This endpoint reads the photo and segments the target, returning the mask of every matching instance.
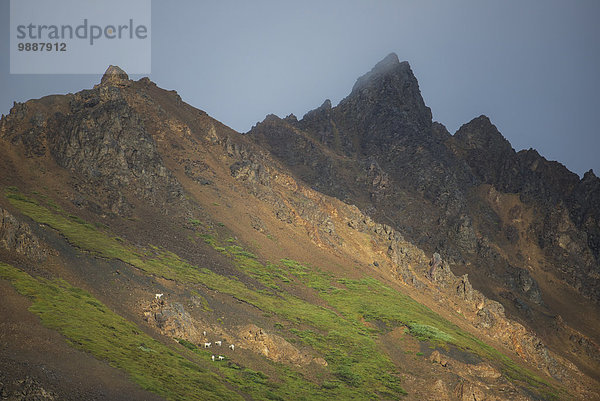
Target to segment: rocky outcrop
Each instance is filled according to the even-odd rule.
[[[181,303],[176,302],[170,303],[163,300],[154,300],[144,308],[144,320],[153,326],[157,327],[162,334],[172,338],[180,338],[198,344],[204,339],[202,332],[200,322],[194,319]]]
[[[576,376],[580,373],[575,366],[549,350],[540,338],[521,324],[506,317],[504,313],[504,308],[500,303],[486,298],[478,291],[470,289],[467,278],[464,276],[459,279],[459,292],[466,302],[466,307],[471,310],[465,310],[465,317],[470,320],[474,325],[488,335],[498,340],[508,348],[513,350],[524,360],[535,365],[541,370],[558,380],[564,380],[571,376]]]
[[[435,350],[430,356],[429,359],[432,363],[436,363],[441,365],[443,367],[448,367],[448,361],[439,351]]]
[[[429,399],[439,401],[450,401],[450,396],[451,392],[448,389],[445,383],[441,379],[437,379],[431,388],[430,395],[433,397]]]
[[[295,124],[302,129],[310,129],[314,136],[322,143],[337,150],[341,150],[341,139],[335,123],[332,118],[332,105],[330,100],[326,99],[322,105],[318,108],[308,112],[301,121],[296,121]]]
[[[77,178],[72,183],[80,193],[84,193],[97,204],[101,200],[103,209],[125,216],[129,215],[137,199],[143,199],[158,206],[173,202],[183,202],[183,191],[181,185],[165,165],[153,138],[146,129],[142,118],[128,102],[125,92],[130,82],[125,73],[117,67],[110,66],[101,83],[91,90],[86,90],[60,99],[62,103],[52,112],[46,110],[44,101],[33,101],[13,107],[10,114],[1,121],[0,134],[14,144],[21,144],[26,154],[32,157],[40,157],[49,154],[58,165],[71,171]]]
[[[181,303],[155,299],[143,306],[143,312],[144,320],[159,330],[161,334],[176,339],[183,339],[192,343],[200,345],[210,340],[213,346],[217,345],[210,339],[218,338],[235,344],[236,348],[241,350],[245,349],[260,354],[273,361],[299,366],[303,366],[313,363],[323,366],[328,364],[322,357],[314,357],[310,354],[297,348],[278,335],[269,333],[254,324],[249,324],[230,331],[222,327],[218,327],[195,319],[185,308]]]
[[[477,386],[467,381],[461,381],[454,390],[454,396],[460,401],[482,401],[486,400],[486,396],[484,392]]]
[[[432,387],[432,393],[438,393],[434,399],[469,400],[484,400],[489,401],[512,400],[528,401],[533,399],[523,394],[515,383],[513,383],[503,376],[500,371],[486,362],[472,363],[466,363],[458,359],[455,359],[435,349],[428,358],[432,364],[440,366],[434,366],[434,371],[442,373],[451,372],[452,381],[446,378],[446,383],[440,379]],[[441,389],[446,389],[445,394],[439,394]],[[453,389],[448,392],[448,388]]]
[[[100,85],[109,86],[119,86],[121,87],[130,86],[132,82],[130,81],[128,76],[126,72],[117,66],[110,65],[105,72],[101,80]]]
[[[469,281],[467,273],[457,280],[456,289],[456,293],[458,297],[470,303],[477,301],[477,305],[481,300],[476,298],[481,298],[481,296],[478,292],[474,291]]]
[[[498,379],[503,375],[499,371],[490,365],[482,361],[481,363],[473,365],[469,365],[468,368],[469,373],[477,377],[484,379]]]
[[[0,371],[0,399],[14,401],[50,401],[59,400],[60,398],[55,392],[46,388],[37,380],[30,376],[26,376],[21,379],[7,381]]]
[[[240,347],[248,349],[263,355],[269,359],[277,362],[281,362],[301,366],[306,365],[314,361],[316,363],[323,366],[327,365],[326,361],[322,358],[313,358],[309,353],[303,353],[283,338],[277,335],[268,333],[261,328],[253,324],[250,324],[240,329],[238,335],[240,342]]]
[[[399,61],[397,55],[392,53],[382,60],[369,72],[357,80],[349,96],[341,101],[333,112],[335,123],[339,130],[344,151],[348,154],[375,154],[381,151],[388,153],[392,150],[388,146],[395,148],[403,142],[403,138],[414,136],[431,129],[432,118],[431,111],[425,104],[420,94],[418,83],[408,63]],[[367,131],[371,135],[364,135]]]
[[[40,244],[39,240],[32,232],[28,224],[19,221],[11,214],[7,210],[0,208],[0,247],[32,259],[38,261],[44,260],[47,256],[47,252]]]
[[[32,110],[27,103],[21,103],[15,102],[8,115],[4,116],[0,121],[0,137],[7,139],[12,145],[22,144],[24,148],[24,154],[28,157],[38,157],[44,155],[47,149],[43,136],[39,135],[40,130],[44,130],[46,123],[46,116],[38,111]]]
[[[454,145],[454,151],[462,157],[467,163],[475,175],[482,181],[488,183],[496,183],[503,177],[511,173],[515,166],[517,157],[511,145],[502,135],[492,123],[487,116],[483,115],[460,127],[460,128],[452,138],[451,144]]]
[[[47,134],[51,153],[58,164],[79,174],[90,188],[103,188],[109,190],[109,199],[116,198],[111,205],[112,211],[119,214],[127,214],[127,206],[133,201],[126,196],[127,192],[143,198],[155,204],[171,202],[182,199],[182,188],[165,166],[157,150],[154,140],[146,130],[140,116],[117,94],[106,100],[101,90],[111,88],[101,88],[96,91],[76,95],[72,103],[73,116],[56,116],[56,122]],[[89,102],[98,103],[92,107],[85,107]]]

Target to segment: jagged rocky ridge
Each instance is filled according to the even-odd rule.
[[[391,54],[358,80],[349,96],[332,108],[330,100],[300,119],[270,116],[251,130],[247,135],[269,150],[301,178],[320,191],[357,205],[374,219],[394,226],[416,244],[430,251],[438,251],[454,264],[473,264],[489,268],[484,273],[515,292],[517,302],[540,304],[543,300],[521,254],[513,258],[499,255],[495,245],[504,248],[502,241],[519,242],[519,231],[508,222],[502,222],[497,212],[483,202],[476,190],[486,184],[503,193],[518,195],[523,205],[534,209],[535,221],[527,229],[534,242],[544,253],[546,270],[556,274],[594,302],[600,302],[600,265],[599,244],[600,210],[598,206],[600,181],[590,170],[582,179],[557,162],[549,162],[533,150],[516,152],[485,115],[466,124],[452,137],[441,124],[434,122],[420,94],[417,81],[407,62],[399,62],[395,54]]]

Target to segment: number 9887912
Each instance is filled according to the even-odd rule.
[[[57,42],[53,43],[49,42],[18,42],[17,47],[18,51],[23,51],[29,52],[31,51],[36,52],[40,52],[47,51],[45,52],[58,51],[67,51],[66,43],[61,43]]]

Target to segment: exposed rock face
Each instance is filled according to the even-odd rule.
[[[485,394],[480,388],[473,384],[466,381],[461,381],[456,387],[454,391],[454,396],[460,401],[484,401],[486,398]]]
[[[444,367],[448,367],[448,361],[445,357],[441,355],[439,351],[435,350],[430,356],[429,360],[433,363],[437,363]]]
[[[481,362],[476,364],[463,362],[459,360],[451,358],[436,350],[430,354],[429,360],[434,364],[439,365],[432,368],[437,372],[452,372],[453,380],[445,382],[439,379],[432,387],[432,393],[436,394],[436,398],[427,398],[431,399],[472,400],[498,401],[503,400],[512,400],[529,401],[535,399],[527,396],[519,391],[517,383],[512,383],[504,377],[502,375],[499,370],[485,362]],[[446,389],[444,395],[440,394],[442,389]]]
[[[395,148],[400,147],[405,138],[420,134],[431,129],[432,118],[431,111],[425,104],[420,94],[418,83],[408,63],[404,62],[400,63],[395,54],[390,54],[376,65],[371,71],[358,79],[349,96],[340,102],[335,111],[335,117],[339,122],[338,126],[341,132],[344,150],[348,153],[363,153],[372,154],[382,151],[389,153],[394,150],[386,147],[390,145]],[[358,138],[358,147],[354,140]],[[370,135],[364,134],[370,131]]]
[[[230,167],[231,175],[248,187],[249,191],[259,199],[270,205],[278,219],[289,224],[293,224],[306,227],[307,231],[315,243],[335,247],[341,242],[335,231],[335,226],[331,219],[320,204],[321,196],[314,192],[299,187],[293,178],[275,167],[272,160],[264,153],[254,151],[251,147],[227,137],[222,143],[228,155],[236,160]]]
[[[303,353],[280,336],[266,333],[263,329],[255,325],[251,324],[240,329],[238,336],[241,342],[239,347],[250,349],[276,362],[290,363],[296,365],[305,365],[313,361],[324,366],[328,364],[321,358],[313,358],[310,354]]]
[[[428,277],[431,279],[435,279],[437,270],[440,268],[442,261],[441,257],[438,252],[434,253],[432,259],[429,264],[430,264],[430,268],[428,272]]]
[[[514,167],[516,155],[510,143],[505,139],[491,122],[487,116],[482,115],[461,127],[453,137],[453,143],[461,144],[457,151],[464,159],[471,168],[471,169],[482,181],[487,183],[498,182],[499,178],[505,175]]]
[[[478,377],[486,379],[497,379],[502,376],[500,372],[496,369],[488,364],[484,362],[478,364],[469,366],[470,373]]]
[[[464,274],[459,280],[456,287],[456,292],[459,297],[469,302],[473,302],[476,294],[471,285],[468,278],[468,275]]]
[[[90,109],[79,109],[80,105],[91,101],[95,103],[97,94],[93,93],[86,93],[74,102],[76,118],[71,117],[57,123],[57,129],[48,131],[51,153],[59,165],[78,172],[84,177],[87,184],[102,183],[103,188],[114,188],[112,196],[118,198],[113,205],[113,213],[125,212],[124,188],[133,189],[136,194],[155,203],[168,202],[181,198],[182,192],[181,187],[164,165],[151,136],[147,133],[139,116],[122,99],[116,99],[106,102],[102,102]]]
[[[14,216],[4,209],[0,208],[0,246],[8,250],[35,260],[42,260],[46,258],[46,251],[40,244],[38,239],[31,231],[30,227],[25,223],[19,222]]]
[[[187,312],[181,303],[168,303],[163,300],[155,300],[144,310],[144,319],[159,329],[162,334],[174,338],[181,338],[192,342],[199,343],[203,338],[199,323]]]
[[[153,138],[146,129],[141,117],[128,103],[122,87],[124,82],[129,82],[123,72],[117,67],[110,67],[103,78],[102,84],[91,90],[86,90],[67,97],[69,101],[60,112],[44,114],[43,107],[32,101],[28,104],[16,106],[7,118],[3,119],[0,134],[15,144],[22,143],[27,154],[38,158],[49,153],[59,166],[64,167],[77,174],[80,179],[74,184],[79,191],[93,196],[94,201],[103,200],[105,208],[118,215],[129,215],[136,199],[141,198],[157,205],[183,200],[182,186],[165,166]]]
[[[301,122],[295,121],[287,121],[292,124],[297,123],[299,127],[304,128],[310,127],[320,142],[330,147],[341,150],[341,139],[339,136],[339,132],[332,119],[332,105],[330,100],[326,99],[322,105],[318,108],[308,112],[304,117]]]
[[[454,152],[465,160],[477,178],[483,182],[493,185],[496,189],[508,193],[518,193],[523,201],[535,208],[538,221],[544,222],[532,227],[535,231],[540,249],[561,268],[557,270],[562,278],[596,302],[600,300],[598,292],[600,267],[598,231],[600,216],[600,181],[591,170],[581,179],[558,163],[547,161],[534,150],[515,152],[506,140],[486,116],[480,116],[460,128],[449,143]],[[531,299],[535,302],[541,300],[537,294]]]
[[[434,396],[436,400],[445,401],[449,401],[450,399],[450,392],[444,382],[440,379],[437,379],[432,388],[431,394]]]
[[[125,71],[123,71],[120,67],[116,66],[110,65],[105,72],[101,80],[101,85],[124,86],[129,86],[131,83],[128,76]]]

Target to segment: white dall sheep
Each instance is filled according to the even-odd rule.
[[[209,342],[207,343],[206,341],[204,344],[204,348],[208,348],[212,346],[210,345],[213,343]]]
[[[222,345],[222,341],[215,341],[215,343],[216,345],[221,346]]]
[[[234,343],[233,345],[232,343],[229,347],[229,349],[232,349],[230,350],[234,351],[235,347]]]
[[[156,300],[160,300],[161,298],[164,294],[162,293],[159,294],[158,292],[156,295],[155,293],[155,298]]]
[[[203,331],[203,336],[206,337],[207,332],[205,331]]]
[[[211,358],[214,363],[215,360],[215,355],[212,355]]]
[[[224,360],[224,356],[219,355],[218,357],[219,361]]]

